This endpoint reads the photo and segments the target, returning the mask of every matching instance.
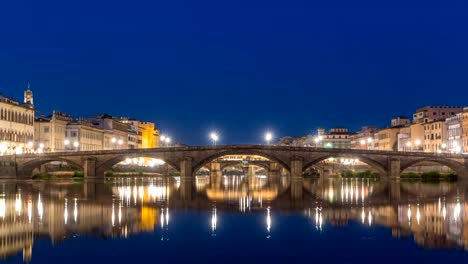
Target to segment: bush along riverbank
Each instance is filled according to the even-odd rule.
[[[379,178],[380,176],[380,174],[379,173],[368,170],[364,171],[358,171],[346,170],[341,173],[341,177],[346,178]]]
[[[437,171],[428,171],[430,172],[425,172],[420,174],[412,172],[403,173],[400,175],[400,179],[405,180],[420,180],[424,182],[435,182],[446,181],[453,182],[458,180],[458,176],[457,175],[452,173],[446,174],[441,173]]]
[[[84,177],[84,172],[80,171],[75,171],[73,172],[67,172],[66,174],[54,173],[56,172],[50,173],[38,173],[33,175],[32,178],[34,180],[46,180],[65,179],[71,179],[69,178],[76,179],[83,179]]]

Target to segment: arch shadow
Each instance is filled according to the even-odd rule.
[[[177,171],[180,172],[180,171],[179,167],[175,164],[169,161],[164,160],[159,157],[150,155],[141,155],[143,156],[137,155],[119,155],[117,156],[107,160],[101,164],[96,168],[96,171],[97,175],[104,175],[104,173],[108,171],[113,167],[119,163],[129,158],[133,159],[134,158],[147,158],[160,159]]]
[[[32,174],[34,170],[34,169],[38,168],[43,165],[52,162],[66,162],[66,163],[74,166],[79,168],[83,171],[83,165],[72,160],[65,159],[65,158],[54,157],[52,158],[42,158],[35,160],[29,161],[23,164],[17,174],[21,178],[25,178],[34,176]]]
[[[230,151],[221,151],[215,154],[209,156],[203,159],[196,164],[193,168],[193,172],[197,172],[200,168],[207,165],[208,164],[221,157],[229,155],[254,155],[263,157],[268,159],[271,161],[276,162],[279,164],[289,172],[290,172],[290,168],[288,164],[287,164],[276,156],[259,151],[251,150],[244,151],[242,150],[234,150]]]
[[[430,162],[446,166],[451,169],[459,176],[466,176],[468,173],[468,168],[465,167],[462,163],[455,161],[447,159],[422,158],[407,163],[403,166],[400,169],[400,173],[404,172],[404,171],[412,166],[425,162]]]
[[[378,172],[383,176],[387,176],[387,167],[379,162],[374,160],[367,157],[356,154],[332,154],[324,156],[323,156],[312,161],[308,163],[303,166],[303,171],[307,170],[311,167],[315,166],[322,161],[323,161],[330,158],[350,158],[359,159],[359,161],[365,163]]]

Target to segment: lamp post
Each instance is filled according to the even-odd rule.
[[[442,148],[441,152],[445,152],[447,148],[447,144],[446,143],[442,143],[441,146],[441,150]]]
[[[415,143],[417,151],[421,150],[419,148],[419,147],[421,144],[421,139],[420,141],[419,139],[415,141]]]
[[[212,132],[211,134],[210,132],[210,139],[212,140],[212,144],[215,145],[216,145],[218,140],[219,140],[219,137],[217,133],[216,132]]]
[[[70,140],[66,139],[64,141],[64,149],[67,150],[69,145],[70,145]]]
[[[410,151],[411,151],[411,149],[412,143],[410,142],[406,142],[406,145],[407,149],[405,150]]]
[[[79,145],[80,145],[78,141],[75,141],[73,144],[73,145],[75,149],[75,151],[78,151],[79,149]]]
[[[270,145],[270,143],[273,138],[273,134],[270,132],[266,132],[265,135],[265,140],[267,143],[267,145]]]

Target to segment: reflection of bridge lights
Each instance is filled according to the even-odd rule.
[[[118,221],[119,225],[121,225],[122,215],[122,205],[123,204],[119,203],[118,217]]]
[[[136,206],[138,194],[138,190],[136,185],[134,185],[133,192],[134,203]]]
[[[27,204],[27,206],[28,220],[30,224],[32,221],[32,202],[31,198],[29,198]]]
[[[215,235],[216,230],[217,226],[217,210],[215,206],[212,211],[211,222],[211,226],[213,235]]]
[[[330,202],[333,202],[334,194],[333,188],[331,187],[330,186],[328,193],[329,198]]]
[[[114,199],[112,202],[112,206],[111,219],[111,223],[114,228],[115,224],[115,210]]]
[[[161,229],[165,228],[164,227],[165,221],[164,222],[165,218],[164,220],[165,216],[164,218],[164,212],[162,212],[160,216],[160,221]]]
[[[322,212],[321,208],[317,207],[316,206],[315,213],[315,219],[316,229],[321,231],[322,229],[323,220],[322,216]]]
[[[454,220],[457,221],[459,220],[461,211],[460,201],[457,201],[457,203],[454,208]]]
[[[268,207],[267,210],[267,215],[266,222],[267,232],[270,233],[271,227],[271,214],[270,207]]]
[[[447,213],[447,212],[445,204],[444,205],[442,210],[442,214],[445,221]]]
[[[368,225],[371,226],[372,224],[372,215],[370,210],[368,213]]]
[[[408,209],[407,214],[408,218],[408,222],[411,222],[412,213],[411,209],[411,205],[408,205]]]
[[[40,192],[38,195],[38,200],[37,207],[39,219],[41,222],[43,218],[43,204],[42,202]]]
[[[416,218],[418,226],[420,224],[420,220],[421,216],[420,211],[419,204],[417,204],[417,207]]]
[[[67,224],[68,220],[68,209],[67,198],[65,198],[64,207],[64,221],[65,225]]]
[[[362,208],[361,217],[362,223],[364,224],[365,223],[365,219],[366,217],[364,208]]]
[[[16,193],[15,206],[15,210],[18,216],[19,215],[21,214],[22,206],[21,194],[19,192],[17,195]]]
[[[5,218],[6,212],[6,203],[5,198],[0,198],[0,217]]]
[[[73,210],[74,223],[77,223],[78,213],[77,202],[77,198],[74,198],[74,212]]]

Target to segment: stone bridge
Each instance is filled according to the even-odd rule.
[[[149,149],[134,149],[78,152],[61,152],[38,154],[9,155],[0,157],[0,175],[21,178],[30,178],[33,170],[48,162],[55,161],[62,161],[82,168],[86,177],[95,178],[104,177],[104,173],[120,162],[128,158],[141,157],[149,157],[163,160],[180,172],[182,179],[191,179],[197,170],[226,155],[256,155],[264,157],[281,166],[290,173],[292,179],[301,179],[304,171],[322,161],[331,157],[338,158],[352,158],[357,159],[367,164],[383,175],[397,179],[403,170],[413,165],[423,162],[434,162],[449,167],[461,177],[468,177],[468,156],[459,154],[442,154],[418,152],[395,152],[370,150],[336,149],[259,145],[225,145],[219,146],[173,147]]]

